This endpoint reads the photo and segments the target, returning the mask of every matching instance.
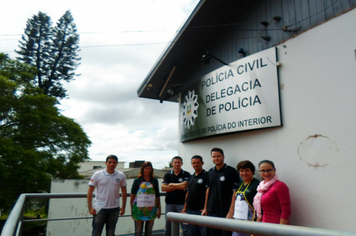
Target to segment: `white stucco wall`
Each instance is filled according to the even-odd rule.
[[[87,202],[86,198],[79,198],[77,199],[50,199],[48,218],[53,218],[86,217],[92,217],[88,212]],[[86,236],[91,235],[92,227],[92,218],[88,219],[55,221],[49,221],[47,227],[47,236],[62,236],[67,235]],[[51,187],[51,193],[87,193],[89,180],[57,180],[52,182]],[[120,217],[116,229],[115,234],[118,235],[134,233],[134,222],[130,216],[128,217]],[[153,230],[164,229],[165,218],[163,215],[160,219],[156,219],[154,225]],[[130,204],[130,199],[128,196],[126,206],[125,215],[129,215],[131,211]],[[127,190],[130,194],[132,184],[134,179],[127,179]],[[161,197],[162,214],[165,212],[165,201],[164,197]],[[163,179],[158,179],[160,186]],[[102,234],[105,235],[105,228]]]
[[[282,120],[284,125],[281,127],[235,134],[183,143],[179,143],[179,155],[184,158],[184,170],[193,171],[189,163],[192,156],[198,154],[205,158],[205,168],[208,169],[213,166],[210,157],[210,150],[214,147],[221,147],[225,153],[225,162],[234,167],[242,160],[251,160],[256,166],[262,159],[269,159],[274,161],[280,180],[285,182],[289,186],[292,204],[292,215],[290,221],[292,225],[297,225],[340,230],[356,231],[354,220],[356,190],[354,180],[356,176],[356,158],[355,139],[356,127],[354,123],[356,119],[356,32],[353,27],[356,20],[356,9],[355,9],[312,29],[278,46],[278,58],[282,65],[279,70]],[[256,172],[257,178],[261,176]]]
[[[79,173],[84,171],[93,170],[94,168],[94,166],[100,166],[104,168],[105,167],[106,167],[105,161],[86,161],[82,163],[80,163],[80,167],[78,171]],[[125,162],[120,162],[119,160],[117,167],[119,169],[124,167]]]

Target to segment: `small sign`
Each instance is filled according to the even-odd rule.
[[[137,197],[137,207],[154,207],[155,205],[155,194],[138,194]]]

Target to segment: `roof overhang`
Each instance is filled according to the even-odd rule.
[[[171,43],[163,53],[150,71],[145,79],[137,91],[139,97],[145,98],[156,99],[161,101],[172,101],[177,102],[178,95],[186,85],[185,77],[200,61],[202,56],[219,36],[229,24],[232,20],[248,1],[249,0],[201,0],[181,29],[174,38]]]

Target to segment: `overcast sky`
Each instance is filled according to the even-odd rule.
[[[18,41],[23,33],[27,20],[40,11],[44,12],[51,17],[53,24],[69,9],[73,16],[80,36],[81,64],[76,72],[82,75],[64,86],[68,92],[69,98],[61,101],[62,114],[73,119],[80,124],[92,142],[89,152],[90,158],[97,161],[104,160],[107,155],[114,154],[118,156],[120,161],[125,161],[127,167],[129,162],[136,160],[144,160],[153,162],[154,168],[162,168],[167,165],[172,157],[178,154],[178,104],[169,102],[160,103],[156,100],[150,100],[137,97],[137,89],[179,28],[185,21],[197,4],[198,0],[99,0],[94,1],[90,0],[10,0],[1,2],[0,27],[0,52],[6,52],[13,60],[17,55],[13,51],[18,48]]]

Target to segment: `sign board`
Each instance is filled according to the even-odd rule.
[[[275,47],[268,49],[236,61],[215,70],[201,78],[180,94],[180,107],[179,116],[180,138],[181,142],[222,134],[236,132],[280,126],[282,125],[280,110],[278,68],[276,65],[277,61],[276,51]]]

